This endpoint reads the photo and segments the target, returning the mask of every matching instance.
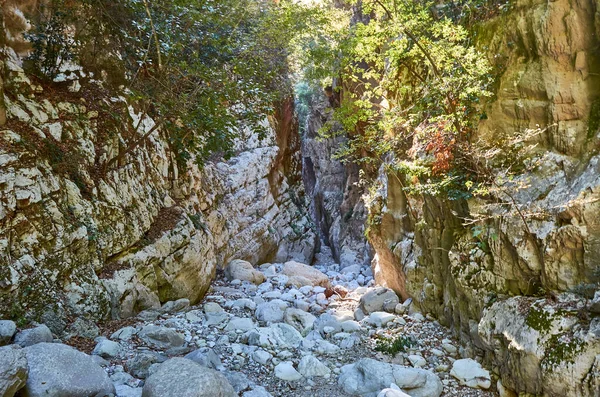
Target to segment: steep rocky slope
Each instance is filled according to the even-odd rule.
[[[323,138],[319,136],[319,131],[331,116],[331,109],[326,97],[322,94],[316,96],[310,106],[310,113],[306,121],[305,133],[302,139],[303,173],[304,185],[310,201],[311,212],[321,240],[331,248],[334,256],[343,267],[348,266],[368,264],[371,259],[370,248],[364,236],[364,225],[366,217],[366,211],[362,197],[364,188],[359,185],[359,167],[350,163],[343,163],[335,158],[335,154],[343,143],[345,138],[341,136],[330,138]]]
[[[314,251],[315,237],[303,207],[299,147],[291,103],[284,103],[275,117],[265,121],[270,133],[261,141],[252,131],[243,131],[237,149],[237,155],[228,161],[215,161],[198,168],[183,169],[178,164],[159,129],[151,134],[145,142],[111,167],[104,167],[124,145],[151,130],[155,123],[116,92],[109,92],[82,70],[67,71],[62,77],[66,81],[44,87],[32,82],[20,67],[14,53],[6,61],[5,93],[8,122],[0,130],[0,310],[2,316],[22,321],[42,320],[60,334],[72,317],[77,316],[77,324],[69,332],[78,333],[78,326],[89,320],[126,317],[169,300],[185,297],[196,303],[208,288],[217,268],[233,258],[245,259],[255,263],[272,259],[285,260],[294,258],[310,262]]]
[[[598,290],[598,240],[598,137],[597,106],[600,93],[598,59],[598,3],[591,1],[530,1],[511,2],[511,10],[476,27],[478,44],[498,67],[496,96],[487,109],[487,118],[480,123],[478,139],[489,140],[500,134],[540,127],[543,132],[537,136],[538,146],[534,155],[540,165],[534,171],[519,178],[525,188],[514,187],[511,197],[500,194],[496,199],[506,205],[494,205],[480,200],[456,201],[405,195],[403,176],[382,170],[378,182],[379,190],[369,200],[369,239],[376,252],[373,267],[377,281],[394,289],[404,298],[412,297],[424,313],[430,313],[455,330],[473,353],[484,356],[506,387],[519,393],[549,396],[596,396],[599,390],[600,344],[600,323],[597,312],[587,299],[571,292]]]

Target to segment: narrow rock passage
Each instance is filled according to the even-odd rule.
[[[167,303],[159,310],[143,311],[138,317],[139,323],[118,330],[108,339],[100,340],[93,354],[105,368],[115,385],[118,397],[143,396],[172,396],[174,388],[196,381],[186,368],[185,360],[168,360],[172,357],[184,357],[222,373],[235,390],[234,394],[213,376],[203,396],[237,395],[247,397],[278,396],[405,396],[398,389],[379,392],[395,383],[411,396],[491,396],[495,393],[459,385],[459,381],[450,374],[454,361],[460,357],[457,345],[445,328],[417,313],[410,314],[410,306],[399,304],[392,291],[374,287],[370,268],[351,267],[340,270],[325,246],[313,268],[292,262],[284,264],[265,264],[256,270],[250,269],[244,261],[235,261],[224,273],[246,279],[228,279],[221,273],[202,303],[190,308],[185,300]],[[489,376],[484,369],[467,380],[477,366],[475,362],[463,361],[468,368],[458,375],[472,386],[490,387]],[[395,357],[375,350],[378,340],[391,340],[399,336],[410,342]],[[393,367],[389,364],[398,364],[406,367]]]

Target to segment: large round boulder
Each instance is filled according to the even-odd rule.
[[[329,287],[329,277],[317,269],[308,265],[293,261],[290,261],[285,263],[282,270],[282,274],[288,277],[287,285],[292,285],[296,287],[300,287],[309,285],[312,286],[316,286]]]
[[[251,263],[243,260],[233,260],[226,266],[225,270],[225,274],[228,279],[232,280],[237,279],[243,281],[248,281],[257,285],[261,284],[265,281],[265,277],[263,273],[255,269],[254,268]]]
[[[169,397],[173,396],[184,397],[237,397],[237,394],[231,385],[223,375],[218,372],[200,365],[188,359],[182,358],[172,358],[163,363],[154,374],[147,379],[143,388],[142,397]]]
[[[29,370],[29,375],[25,386],[21,393],[23,397],[98,397],[107,396],[115,393],[115,388],[105,371],[93,361],[91,357],[67,345],[55,343],[40,343],[24,348]]]

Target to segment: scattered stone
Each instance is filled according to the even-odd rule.
[[[145,342],[160,349],[165,349],[182,346],[185,341],[183,335],[172,329],[153,325],[147,325],[139,332],[138,336]]]
[[[262,365],[266,365],[273,357],[271,354],[263,350],[256,350],[252,355],[252,359],[256,362]]]
[[[219,357],[212,348],[205,347],[196,350],[188,354],[183,358],[185,358],[205,367],[217,370],[223,370],[224,367]]]
[[[330,376],[331,370],[312,355],[305,355],[300,361],[298,365],[298,372],[303,376],[308,378],[313,377],[321,377]]]
[[[124,341],[130,340],[133,336],[137,334],[137,332],[136,328],[129,326],[128,326],[118,330],[111,335],[111,339],[116,339]]]
[[[302,376],[293,366],[293,362],[283,362],[275,366],[275,376],[280,379],[287,381],[296,381],[302,378]]]
[[[228,381],[232,386],[236,393],[240,394],[239,393],[249,388],[251,383],[247,376],[241,372],[233,371],[223,371],[222,373]]]
[[[17,345],[12,345],[8,346],[0,347],[0,396],[6,396],[10,397],[14,396],[16,392],[25,386],[28,373],[28,366],[25,351]]]
[[[407,358],[413,367],[417,368],[421,368],[425,366],[428,362],[422,356],[418,355],[414,354],[416,355],[409,355]]]
[[[283,323],[278,323],[269,327],[265,327],[250,331],[247,335],[248,344],[265,348],[276,347],[283,349],[290,349],[297,348],[302,343],[303,337],[295,328]]]
[[[450,374],[458,380],[461,385],[465,385],[469,387],[475,388],[488,389],[491,385],[491,379],[489,371],[485,370],[477,361],[468,358],[454,361]]]
[[[227,265],[225,269],[225,273],[226,277],[230,280],[235,280],[248,281],[254,284],[258,285],[264,282],[265,278],[264,274],[253,267],[251,263],[241,260],[233,260]]]
[[[26,354],[29,373],[24,390],[25,396],[104,396],[115,392],[115,387],[104,370],[93,361],[91,357],[64,344],[42,342],[30,346],[24,349]]]
[[[15,337],[14,343],[22,347],[26,347],[34,345],[40,343],[51,343],[54,339],[50,330],[47,326],[42,324],[34,328],[24,330],[18,333]]]
[[[182,311],[186,309],[190,306],[190,303],[189,299],[184,298],[175,301],[171,301],[167,302],[161,307],[160,311],[163,313],[170,313]]]
[[[225,328],[225,331],[247,331],[255,328],[256,324],[252,320],[251,318],[245,318],[235,317],[230,320],[228,324]]]
[[[379,397],[412,397],[402,391],[397,385],[393,384],[390,387],[383,390],[376,396]]]
[[[448,353],[452,355],[456,354],[457,350],[457,348],[453,345],[449,343],[443,343],[442,345],[442,349],[446,351]]]
[[[292,308],[288,308],[284,314],[284,319],[285,323],[293,327],[299,331],[303,336],[307,335],[313,328],[316,318],[315,316],[300,309]]]
[[[329,278],[323,273],[313,267],[294,261],[289,261],[284,264],[282,271],[283,274],[289,277],[288,284],[296,287],[311,286],[329,287]]]
[[[168,360],[159,366],[157,371],[148,378],[145,383],[143,389],[143,397],[170,397],[174,396],[189,397],[237,397],[237,394],[231,385],[224,376],[216,371],[202,366],[190,360],[183,358],[173,358]]]
[[[370,359],[362,359],[354,364],[350,364],[342,367],[340,375],[338,379],[338,384],[347,393],[351,395],[366,395],[370,393],[376,394],[383,389],[394,383],[411,396],[414,397],[439,397],[443,389],[443,385],[437,376],[433,373],[426,370],[385,363]]]
[[[156,354],[147,352],[139,352],[132,358],[127,361],[127,367],[132,375],[143,380],[149,376],[148,370],[151,365],[160,361],[159,357]]]
[[[283,321],[284,316],[284,312],[276,301],[272,301],[270,302],[258,304],[256,310],[255,315],[258,321],[269,323],[275,323]]]
[[[121,347],[119,343],[111,341],[107,339],[101,339],[97,344],[92,353],[93,355],[97,355],[103,358],[114,358],[119,356],[121,351]]]
[[[385,312],[374,312],[369,315],[364,321],[377,327],[383,327],[388,323],[396,319],[396,316],[393,314]]]
[[[245,392],[242,396],[243,397],[273,397],[264,387],[260,386],[257,387],[250,391]]]
[[[359,307],[363,313],[368,314],[375,312],[379,312],[384,310],[384,304],[388,302],[386,307],[391,310],[387,311],[394,311],[396,306],[399,302],[399,298],[393,290],[383,287],[379,287],[371,290],[362,296],[359,302]]]
[[[9,343],[16,332],[17,327],[13,321],[9,320],[0,320],[0,347]]]

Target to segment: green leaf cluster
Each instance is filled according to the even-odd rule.
[[[30,60],[39,76],[53,80],[68,61],[75,61],[113,85],[124,86],[145,114],[154,118],[164,130],[172,148],[182,163],[194,158],[200,165],[214,153],[226,157],[234,153],[234,144],[244,126],[264,134],[266,130],[265,117],[273,112],[275,106],[291,94],[288,60],[294,40],[303,35],[313,12],[310,8],[289,1],[251,0],[49,0],[33,18],[35,27],[29,36],[35,48]],[[134,141],[125,146],[124,151],[132,151],[139,143]]]
[[[493,80],[492,70],[485,56],[472,45],[468,31],[432,1],[384,0],[349,1],[347,5],[354,8],[354,16],[343,34],[330,34],[330,40],[336,43],[326,47],[331,59],[316,58],[308,61],[333,65],[342,100],[330,122],[323,130],[324,137],[347,133],[349,140],[339,153],[339,157],[353,162],[379,164],[391,155],[395,159],[414,161],[419,168],[426,168],[428,172],[420,172],[421,176],[409,179],[429,191],[448,191],[447,185],[453,185],[464,191],[464,184],[474,172],[469,166],[469,159],[464,156],[478,121],[483,117],[482,102],[491,95],[489,88]]]

